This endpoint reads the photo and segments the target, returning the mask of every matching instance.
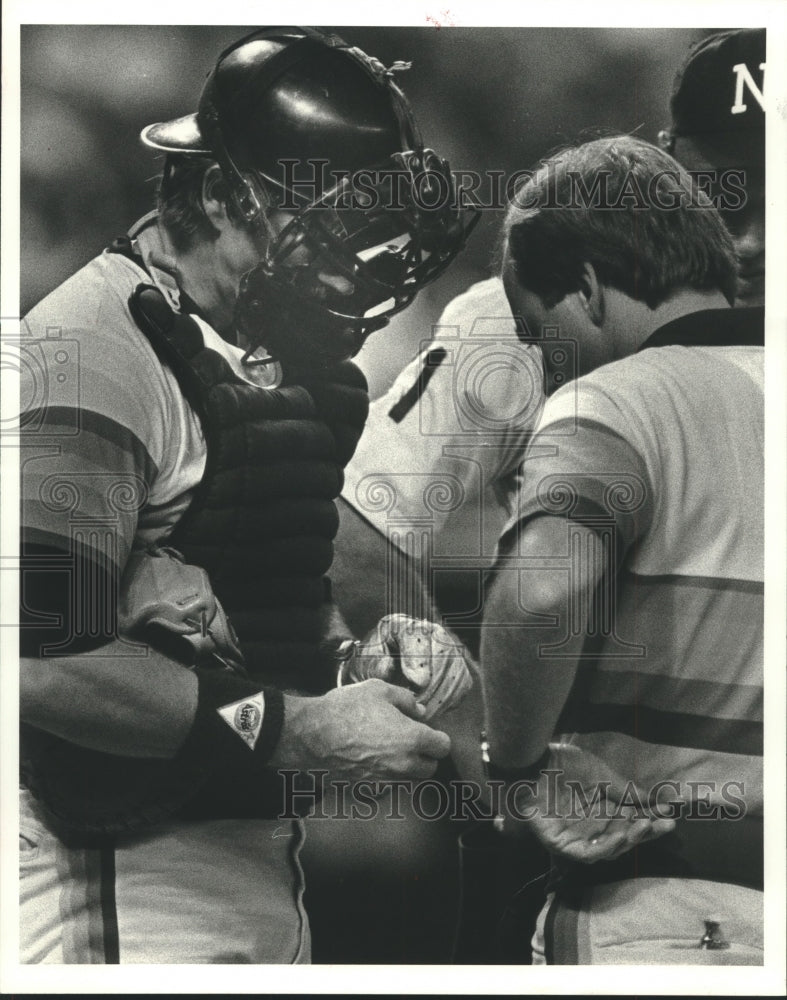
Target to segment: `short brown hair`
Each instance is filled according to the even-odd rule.
[[[563,150],[543,161],[538,170],[517,190],[507,215],[504,230],[505,266],[512,268],[520,285],[536,294],[550,307],[580,286],[583,263],[592,263],[601,281],[654,308],[680,288],[721,291],[732,304],[736,281],[736,260],[730,235],[708,197],[694,186],[688,173],[668,154],[647,142],[624,135],[599,139]]]

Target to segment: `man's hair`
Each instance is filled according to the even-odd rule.
[[[504,266],[513,268],[519,285],[538,295],[549,308],[579,288],[584,263],[592,264],[602,282],[654,308],[679,289],[720,290],[732,304],[736,279],[736,261],[732,242],[722,220],[706,195],[695,187],[688,173],[669,155],[651,144],[626,135],[599,139],[561,151],[543,161],[537,172],[518,189],[508,210],[504,230]]]
[[[157,193],[157,206],[160,218],[176,249],[181,252],[189,250],[199,241],[213,241],[218,238],[219,232],[212,224],[205,213],[203,203],[203,183],[205,172],[216,163],[210,156],[167,154]],[[236,224],[240,224],[240,217],[228,192],[224,200],[228,216]]]

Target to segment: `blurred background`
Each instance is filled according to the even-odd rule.
[[[26,311],[152,207],[160,159],[137,140],[143,125],[195,111],[202,84],[219,51],[253,27],[22,26],[21,47],[22,103],[21,306]],[[449,159],[453,169],[512,172],[530,166],[557,145],[608,130],[634,132],[651,142],[668,120],[668,105],[673,77],[690,44],[713,29],[373,28],[330,26],[387,65],[398,59],[413,61],[412,69],[396,76],[412,104],[427,144]],[[486,210],[468,248],[441,279],[424,291],[409,310],[368,342],[359,359],[375,396],[381,394],[429,334],[444,305],[460,290],[491,273],[492,253],[501,218],[500,210]]]
[[[153,207],[159,158],[137,140],[143,125],[195,111],[202,84],[219,51],[249,30],[242,27],[28,26],[22,27],[21,300],[23,313]],[[650,142],[668,122],[672,80],[691,43],[713,30],[466,28],[332,28],[387,65],[398,59],[412,61],[412,69],[396,77],[411,101],[425,140],[458,170],[512,172],[530,167],[557,145],[611,130],[635,133]],[[305,859],[316,962],[449,963],[460,907],[457,822],[416,823],[411,820],[369,823],[311,819]],[[370,338],[359,359],[375,396],[383,392],[425,339],[450,298],[489,274],[502,210],[486,210],[468,248],[450,269],[385,330]],[[458,962],[527,961],[527,933],[514,921],[510,948],[481,898],[465,906]],[[513,862],[483,876],[482,884],[503,894],[532,877],[537,891],[544,858],[531,858],[529,871],[517,873]],[[524,907],[525,918],[541,902],[536,891]]]

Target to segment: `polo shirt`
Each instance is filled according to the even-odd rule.
[[[702,797],[701,809],[724,810],[729,817],[762,815],[764,428],[762,310],[721,309],[690,313],[658,329],[636,354],[604,366],[557,391],[548,401],[524,464],[518,508],[501,539],[498,572],[519,572],[522,609],[527,610],[528,573],[542,571],[517,554],[519,533],[535,518],[549,514],[567,519],[567,549],[552,560],[556,571],[570,572],[571,560],[584,557],[570,547],[571,522],[591,526],[597,541],[612,548],[612,579],[601,581],[588,636],[573,635],[569,619],[563,641],[540,651],[541,656],[579,655],[578,675],[558,726],[564,739],[592,751],[649,794],[663,781],[676,782],[683,799]]]

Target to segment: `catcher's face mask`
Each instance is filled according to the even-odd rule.
[[[144,129],[143,140],[155,148],[212,155],[220,165],[239,217],[258,234],[264,250],[259,264],[242,278],[235,320],[248,365],[264,362],[254,354],[260,348],[289,367],[318,367],[356,354],[366,338],[412,301],[419,289],[439,275],[461,249],[479,216],[476,208],[462,204],[447,162],[423,146],[408,103],[393,77],[405,64],[389,68],[333,35],[307,28],[263,29],[237,43],[221,55],[203,90],[198,114]],[[284,228],[271,222],[287,213]]]
[[[258,344],[284,363],[320,365],[356,355],[369,335],[387,325],[391,317],[411,303],[419,290],[442,273],[464,244],[478,214],[459,206],[448,164],[428,149],[394,154],[389,165],[348,177],[314,202],[304,205],[271,241],[264,259],[242,279],[236,315],[239,332],[248,345],[247,363],[256,363],[252,353]]]

